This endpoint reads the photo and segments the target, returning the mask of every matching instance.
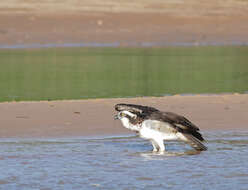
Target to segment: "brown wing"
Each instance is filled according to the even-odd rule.
[[[192,135],[201,141],[203,141],[204,140],[202,136],[199,132],[199,128],[183,116],[170,112],[162,112],[155,108],[151,107],[138,105],[132,104],[125,104],[121,103],[123,104],[116,104],[115,106],[115,110],[118,111],[122,111],[126,110],[134,113],[138,115],[138,117],[142,120],[149,119],[153,120],[157,120],[169,123],[178,131],[186,134],[190,134]]]
[[[199,131],[199,128],[183,116],[170,112],[153,112],[149,117],[149,119],[153,119],[169,123],[178,131],[184,133],[193,135],[195,137],[201,141],[203,141],[204,140],[202,136],[198,131]],[[148,119],[147,117],[146,119]]]
[[[133,104],[125,104],[121,103],[123,104],[116,104],[115,106],[115,110],[117,111],[121,111],[125,110],[136,113],[143,114],[152,114],[150,113],[155,112],[160,111],[155,108],[146,106],[137,105]]]
[[[200,129],[186,118],[183,116],[170,112],[163,112],[164,117],[165,117],[176,124],[178,124],[182,126],[182,128],[192,130],[197,130],[197,131]]]

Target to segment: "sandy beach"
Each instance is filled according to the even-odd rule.
[[[231,95],[206,95],[184,96],[179,95],[164,97],[125,98],[111,99],[98,99],[71,101],[27,102],[22,102],[0,103],[0,138],[19,137],[73,137],[103,135],[115,135],[130,134],[130,131],[122,127],[119,121],[113,119],[115,114],[114,105],[118,103],[130,103],[146,105],[155,107],[161,110],[174,112],[185,116],[198,126],[202,131],[221,130],[247,130],[248,116],[247,118],[248,108],[248,95],[235,94]]]
[[[248,43],[248,2],[239,0],[219,1],[211,0],[206,2],[197,0],[181,1],[170,0],[166,1],[160,0],[152,1],[144,0],[134,1],[108,0],[103,3],[99,0],[90,1],[68,0],[61,2],[53,0],[49,1],[41,1],[8,0],[0,2],[0,45],[33,44],[38,43],[42,44],[53,43],[59,44],[68,43],[96,42],[103,43],[119,42],[123,46],[128,46],[131,42],[138,43],[142,42],[163,43],[189,43],[193,44],[204,43],[216,44],[220,43],[233,44]],[[226,130],[247,129],[248,117],[248,95],[233,94],[235,95],[211,95],[181,96],[117,99],[105,99],[73,101],[25,102],[0,103],[0,137],[58,137],[130,133],[122,127],[119,121],[114,121],[112,116],[116,113],[113,108],[116,103],[125,102],[153,106],[162,110],[175,112],[184,115],[203,130],[225,129]]]
[[[248,43],[248,2],[240,0],[228,0],[230,1],[218,0],[203,1],[195,0],[181,1],[170,0],[166,1],[160,0],[153,1],[143,0],[136,1],[106,0],[103,4],[101,0],[88,1],[70,0],[60,1],[39,1],[8,0],[0,2],[0,44],[5,45],[28,44],[48,44],[53,43],[57,44],[72,43],[112,43],[117,42],[122,46],[136,45],[143,42],[150,43],[157,45],[186,44],[196,45],[201,44],[229,44],[240,45]]]

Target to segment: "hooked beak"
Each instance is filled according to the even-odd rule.
[[[117,114],[116,116],[115,114],[114,118],[115,120],[119,119]]]

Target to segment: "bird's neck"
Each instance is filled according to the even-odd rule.
[[[138,131],[136,132],[140,131],[140,124],[135,124],[135,125],[130,122],[129,119],[126,118],[122,118],[121,121],[124,127],[133,131]]]

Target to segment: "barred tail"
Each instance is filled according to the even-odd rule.
[[[207,149],[207,147],[198,139],[192,135],[190,134],[184,134],[182,135],[186,138],[186,142],[193,148],[198,151],[206,151]]]

